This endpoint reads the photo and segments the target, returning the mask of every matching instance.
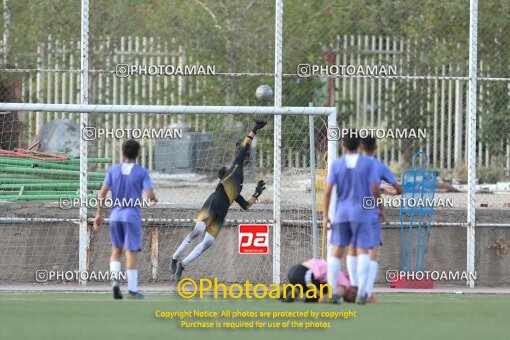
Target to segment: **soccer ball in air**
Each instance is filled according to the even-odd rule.
[[[267,85],[261,85],[256,89],[256,93],[255,94],[258,100],[262,101],[266,101],[270,100],[273,96],[273,91],[271,87]]]

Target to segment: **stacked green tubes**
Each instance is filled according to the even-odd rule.
[[[42,200],[57,200],[61,198],[79,198],[80,176],[79,158],[71,158],[63,160],[56,160],[46,161],[24,158],[6,157],[0,156],[0,201],[19,201]],[[93,190],[99,190],[106,175],[102,172],[94,172],[88,171],[88,196],[93,198]],[[112,159],[102,158],[88,158],[88,164],[110,164]]]

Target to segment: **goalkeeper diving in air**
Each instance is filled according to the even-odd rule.
[[[177,280],[180,281],[183,270],[213,244],[222,227],[229,208],[235,200],[244,210],[248,210],[251,206],[255,202],[265,189],[265,184],[263,180],[259,181],[253,195],[247,200],[240,195],[243,185],[244,176],[243,172],[244,168],[244,163],[249,160],[251,142],[259,130],[268,123],[264,121],[256,121],[255,125],[243,141],[238,143],[238,150],[234,161],[230,168],[223,167],[219,170],[218,175],[220,181],[216,188],[215,192],[209,196],[195,219],[196,224],[192,231],[185,238],[173,255],[170,266],[171,273],[176,275]],[[193,240],[205,233],[203,240],[181,261],[179,259],[184,252],[189,248]]]

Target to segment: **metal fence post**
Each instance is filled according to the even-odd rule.
[[[318,230],[317,219],[316,196],[316,168],[315,153],[314,116],[309,116],[309,130],[310,152],[310,163],[311,185],[311,198],[312,220],[312,246],[313,258],[318,258]],[[311,108],[314,104],[310,101],[309,105]]]
[[[273,218],[274,222],[273,229],[273,283],[280,283],[280,273],[281,269],[280,256],[281,218],[281,139],[282,119],[281,115],[274,116],[274,188],[273,199],[274,205]],[[274,107],[282,107],[282,50],[283,8],[283,0],[276,0],[275,21],[275,80]]]
[[[87,214],[88,210],[86,204],[87,198],[88,149],[87,141],[82,138],[82,132],[87,127],[88,121],[88,113],[80,112],[80,198],[79,229],[79,273],[87,271],[87,248],[88,244],[87,229]],[[81,0],[81,69],[80,104],[88,104],[88,50],[89,28],[89,0]],[[80,284],[85,285],[87,282],[82,280],[80,274]]]
[[[467,265],[466,269],[468,273],[475,273],[475,223],[476,201],[476,144],[477,146],[476,135],[477,105],[477,27],[478,5],[477,0],[470,0],[469,52],[469,85],[468,104],[469,110],[468,133],[468,186],[467,225]],[[475,283],[471,275],[470,275],[467,283],[468,287],[473,288]]]

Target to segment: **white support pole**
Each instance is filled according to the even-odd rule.
[[[87,271],[87,250],[88,246],[87,227],[87,215],[88,211],[87,206],[83,203],[87,201],[87,191],[88,155],[87,142],[83,137],[81,132],[88,126],[88,112],[81,112],[80,115],[80,200],[82,204],[80,204],[79,223],[79,273]],[[88,50],[89,28],[89,0],[81,0],[81,68],[80,103],[83,105],[88,104]],[[80,284],[85,285],[87,282],[80,279]]]
[[[273,218],[274,222],[273,229],[273,283],[280,283],[281,279],[280,277],[281,267],[280,259],[281,259],[280,239],[281,235],[281,149],[282,119],[281,115],[276,115],[274,119],[274,195],[273,199],[274,205]],[[282,34],[283,26],[283,0],[276,0],[275,23],[275,78],[274,107],[282,107],[282,62],[283,38]]]
[[[337,144],[337,139],[328,139],[327,162],[327,169],[329,174],[331,166],[333,162],[337,157],[338,148]],[[337,197],[336,192],[336,188],[334,188],[331,197],[329,207],[323,207],[323,219],[326,213],[327,214],[331,223],[334,219],[334,214],[336,203],[336,199]],[[337,128],[337,113],[335,108],[333,113],[328,116],[328,129]],[[327,232],[327,257],[329,257],[330,243],[330,232]],[[330,135],[328,132],[328,136]]]
[[[467,265],[466,269],[468,273],[475,273],[475,223],[476,201],[476,130],[477,108],[477,32],[478,4],[477,0],[470,0],[469,52],[469,85],[468,104],[469,110],[468,133],[468,187],[467,226]],[[472,275],[468,275],[469,278],[467,283],[468,287],[473,288],[475,284]]]

